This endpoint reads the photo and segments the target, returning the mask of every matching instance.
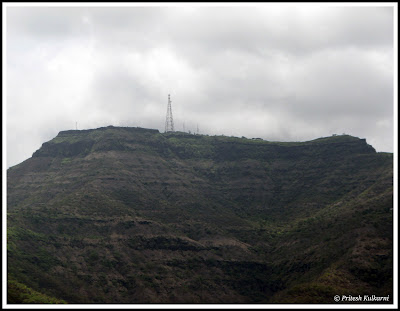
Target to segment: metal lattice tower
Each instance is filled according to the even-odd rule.
[[[172,109],[171,104],[170,95],[168,95],[168,103],[166,119],[165,124],[165,132],[174,132],[174,126],[172,113]]]

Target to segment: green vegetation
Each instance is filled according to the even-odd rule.
[[[7,240],[9,285],[8,301],[54,303],[59,300],[71,303],[332,303],[334,294],[353,295],[370,293],[392,297],[393,249],[393,154],[378,153],[362,139],[346,135],[328,137],[306,142],[271,142],[263,140],[221,136],[192,135],[185,133],[160,133],[154,129],[105,127],[94,130],[61,132],[57,137],[46,143],[28,160],[8,170],[7,179]]]
[[[51,297],[36,291],[14,280],[8,280],[7,285],[7,303],[10,304],[64,304],[67,303],[63,300]]]

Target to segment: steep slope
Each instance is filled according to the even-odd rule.
[[[7,177],[8,263],[9,275],[37,291],[72,303],[231,303],[312,302],[333,303],[333,295],[365,294],[392,295],[392,203],[393,189],[392,154],[378,153],[362,139],[345,135],[318,139],[302,143],[283,143],[232,137],[193,135],[182,133],[162,133],[149,129],[108,127],[93,130],[60,132],[58,136],[46,143],[26,161],[9,169]]]

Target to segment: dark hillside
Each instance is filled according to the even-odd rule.
[[[31,158],[7,171],[8,272],[14,283],[52,299],[70,303],[333,303],[334,295],[357,295],[372,294],[392,297],[392,258],[393,154],[378,153],[362,139],[346,135],[322,138],[307,142],[284,143],[234,137],[194,135],[179,132],[163,134],[154,129],[107,127],[93,130],[62,132],[35,152]]]

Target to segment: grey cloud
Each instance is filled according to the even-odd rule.
[[[83,18],[85,15],[85,9],[81,8],[65,7],[66,8],[50,7],[9,7],[7,10],[7,32],[9,36],[17,36],[21,35],[33,37],[38,40],[49,39],[60,39],[62,40],[68,37],[79,35],[84,31],[85,23]]]
[[[312,52],[316,50],[332,48],[339,46],[358,46],[362,48],[367,48],[382,44],[391,46],[393,38],[393,18],[391,14],[392,10],[387,8],[330,8],[320,9],[320,14],[311,15],[306,8],[301,10],[299,8],[276,10],[270,11],[267,7],[261,10],[250,8],[201,8],[188,15],[166,25],[169,37],[173,39],[176,45],[180,47],[190,46],[194,49],[206,49],[211,52],[222,49],[248,50],[268,57],[268,51],[278,51],[296,55]]]
[[[168,93],[172,95],[174,117],[177,128],[195,131],[198,123],[202,133],[257,137],[273,140],[305,140],[343,132],[366,138],[379,150],[391,151],[393,147],[393,59],[393,8],[379,7],[278,6],[267,5],[254,7],[109,7],[103,8],[93,7],[41,8],[15,7],[7,9],[7,120],[7,130],[13,134],[7,137],[8,163],[15,164],[30,155],[45,139],[49,139],[59,131],[74,127],[77,120],[79,129],[111,125],[139,126],[163,129]],[[31,127],[39,128],[37,134],[30,134]],[[18,127],[18,122],[24,122],[25,128]],[[21,144],[29,136],[29,143]]]

